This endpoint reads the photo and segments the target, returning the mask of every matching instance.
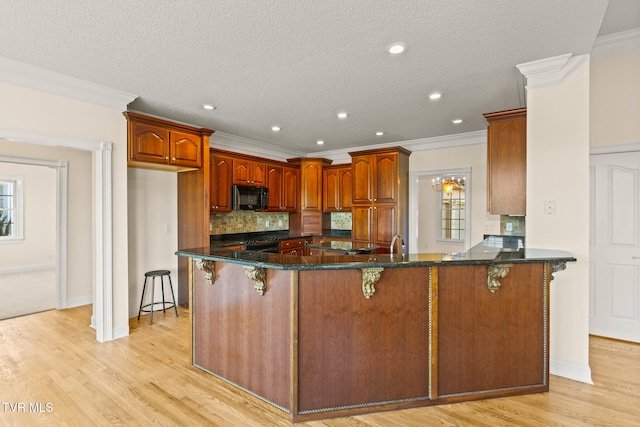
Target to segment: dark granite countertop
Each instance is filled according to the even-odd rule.
[[[390,267],[405,267],[443,265],[468,265],[545,262],[573,262],[577,260],[568,252],[559,250],[526,248],[517,249],[496,247],[493,241],[488,244],[486,239],[466,252],[447,253],[385,254],[339,255],[317,256],[302,256],[278,254],[241,250],[230,250],[218,247],[210,247],[180,250],[175,253],[180,256],[207,259],[282,270],[346,269],[355,268]]]
[[[331,242],[324,242],[313,244],[307,244],[306,247],[316,249],[320,249],[324,251],[331,251],[342,252],[348,254],[367,253],[372,252],[381,246],[368,243],[362,243],[347,241],[333,241]]]
[[[223,247],[243,244],[249,240],[272,239],[280,240],[307,237],[330,237],[351,238],[351,230],[345,230],[323,229],[322,234],[313,236],[308,234],[293,233],[288,230],[254,232],[210,235],[210,245],[213,247]]]

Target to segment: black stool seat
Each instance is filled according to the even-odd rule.
[[[161,309],[154,310],[154,306],[162,304],[162,311],[166,313],[166,308],[174,308],[176,316],[177,318],[178,316],[177,306],[174,294],[170,272],[169,270],[153,270],[145,273],[145,276],[138,316],[139,321],[141,312],[145,312],[150,313],[150,324],[152,324],[153,314],[154,311],[158,311]],[[154,300],[155,282],[155,277],[160,277],[161,283],[162,301],[157,302]],[[169,280],[169,284],[172,298],[172,301],[165,301],[164,284],[164,276],[167,276]],[[147,287],[147,279],[151,278],[151,302],[143,305],[144,300]]]
[[[168,270],[155,270],[153,271],[149,271],[145,273],[145,277],[161,276],[165,275],[170,276],[170,271]]]

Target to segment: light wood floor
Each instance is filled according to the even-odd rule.
[[[141,425],[176,426],[286,426],[291,424],[284,413],[245,393],[235,389],[189,365],[189,312],[181,307],[179,319],[170,313],[154,313],[154,325],[148,326],[148,314],[139,321],[131,319],[131,336],[103,344],[96,342],[94,330],[88,326],[91,308],[86,306],[62,311],[51,311],[0,321],[0,425],[17,426],[46,425],[95,426],[108,425],[133,426]],[[640,345],[591,337],[591,364],[595,386],[552,376],[548,393],[387,412],[297,424],[303,426],[346,426],[367,427],[448,425],[473,426],[629,426],[640,424]]]

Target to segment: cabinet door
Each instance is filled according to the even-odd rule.
[[[202,138],[197,134],[174,131],[170,131],[169,150],[170,164],[178,166],[183,166],[200,168],[202,165]]]
[[[237,159],[233,158],[233,183],[239,185],[266,186],[267,179],[266,168],[266,164],[261,162],[256,162],[245,159]]]
[[[210,187],[210,196],[211,210],[214,212],[231,212],[232,208],[232,158],[224,156],[212,155],[211,160],[210,176],[211,180]]]
[[[340,205],[340,169],[323,169],[323,212],[335,212],[339,211]]]
[[[389,248],[392,238],[397,234],[396,229],[396,205],[381,205],[379,204],[374,206],[373,211],[373,243],[382,246],[383,251]]]
[[[250,162],[250,169],[251,185],[258,186],[267,186],[267,173],[266,164],[261,162]]]
[[[284,181],[283,183],[283,169],[281,166],[269,165],[267,167],[267,177],[268,199],[268,211],[281,211],[283,208],[282,198]]]
[[[363,156],[354,156],[352,159],[353,183],[352,199],[354,204],[363,203],[371,203],[373,200],[372,188],[373,172],[373,161],[372,156],[365,155]]]
[[[160,127],[144,123],[132,122],[131,127],[130,142],[129,146],[130,152],[130,158],[137,161],[161,164],[168,164],[169,160],[169,131]]]
[[[299,170],[295,168],[283,167],[283,181],[282,204],[283,210],[289,212],[293,212],[297,211],[298,207]]]
[[[487,208],[491,214],[510,215],[526,215],[526,115],[521,113],[514,117],[503,117],[489,121],[488,134],[487,157],[488,169],[487,174],[488,192]]]
[[[339,181],[339,206],[341,211],[350,211],[352,207],[352,195],[353,175],[352,170],[349,166],[349,168],[344,168],[340,170]]]
[[[372,234],[371,234],[373,222],[373,207],[370,205],[352,205],[352,240],[358,242],[372,242]]]
[[[375,156],[374,179],[374,190],[373,199],[375,203],[396,203],[396,190],[398,185],[397,170],[397,153],[387,153],[385,154],[378,154]]]
[[[302,194],[302,211],[314,211],[321,212],[322,208],[322,163],[313,161],[315,162],[304,162],[301,166],[301,177],[303,185]]]

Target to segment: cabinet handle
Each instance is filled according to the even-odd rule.
[[[172,161],[175,161],[176,160],[175,156],[173,159],[172,157]]]
[[[169,160],[169,159],[168,155],[166,158],[165,156],[165,160]]]

